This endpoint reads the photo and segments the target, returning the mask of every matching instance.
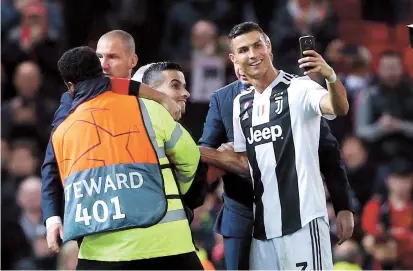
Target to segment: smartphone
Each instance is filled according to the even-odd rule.
[[[299,38],[300,49],[301,53],[301,58],[305,57],[305,55],[303,53],[304,51],[309,50],[315,50],[315,39],[313,36],[309,35],[307,36],[303,36]],[[312,68],[307,67],[303,69],[305,70],[303,71],[307,71]]]
[[[315,50],[315,39],[313,36],[309,35],[307,36],[303,36],[299,38],[299,42],[300,46],[301,56],[304,57],[303,52],[307,50]]]

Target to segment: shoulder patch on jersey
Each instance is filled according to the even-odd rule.
[[[291,80],[295,78],[298,78],[300,76],[298,75],[292,74],[284,72],[284,76],[290,79]]]
[[[283,75],[279,82],[279,83],[283,83],[287,85],[290,85],[291,81],[299,76],[283,72]]]

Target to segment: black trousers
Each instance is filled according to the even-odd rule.
[[[189,253],[163,257],[130,261],[111,262],[99,261],[80,259],[78,261],[77,270],[204,270],[202,265],[196,253],[194,252]]]

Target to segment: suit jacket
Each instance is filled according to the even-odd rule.
[[[50,139],[46,150],[44,162],[41,168],[42,184],[42,203],[43,219],[44,221],[51,216],[59,216],[63,219],[63,208],[64,204],[63,189],[59,174],[57,162],[54,153],[51,138]],[[58,126],[62,122],[66,119],[72,106],[73,99],[69,92],[65,92],[61,98],[61,104],[55,113],[53,122],[52,123],[52,133]]]
[[[344,163],[341,157],[339,145],[336,139],[332,134],[329,126],[326,120],[322,118],[320,126],[320,136],[319,151],[320,169],[324,178],[332,200],[336,213],[342,210],[349,210],[353,211],[354,207],[351,198],[350,188]],[[239,180],[241,177],[232,174],[228,174],[223,178],[225,195],[224,199],[224,209],[221,213],[216,225],[216,230],[223,235],[234,237],[242,237],[249,234],[248,232],[251,225],[247,223],[237,223],[237,217],[239,217],[238,222],[244,221],[246,217],[253,217],[244,206],[249,206],[250,213],[252,210],[252,183],[248,180]],[[200,140],[200,145],[216,148],[220,146],[222,143],[233,142],[233,102],[235,98],[242,90],[246,88],[240,81],[236,81],[216,91],[211,97],[210,102],[210,106],[204,126],[203,134]],[[243,198],[250,195],[250,201]],[[251,185],[244,185],[249,182]],[[227,197],[231,200],[225,200]],[[243,191],[249,189],[251,191]]]

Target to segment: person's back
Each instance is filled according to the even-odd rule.
[[[80,207],[83,213],[75,214],[77,222],[86,225],[95,221],[105,224],[110,218],[106,208],[118,208],[115,212],[118,220],[127,213],[140,206],[156,206],[155,210],[159,212],[159,217],[153,219],[158,220],[162,216],[166,203],[162,194],[154,193],[150,195],[139,195],[139,191],[134,191],[146,181],[145,176],[141,179],[132,177],[137,169],[131,170],[136,163],[143,165],[138,169],[145,170],[151,174],[157,174],[158,158],[161,166],[169,163],[164,145],[167,140],[163,135],[172,134],[175,124],[167,111],[160,105],[149,100],[139,99],[139,104],[135,97],[106,92],[79,106],[57,129],[53,139],[61,138],[65,148],[70,146],[71,152],[60,153],[59,149],[55,149],[57,155],[66,160],[60,171],[62,176],[83,171],[90,168],[96,169],[92,179],[84,181],[80,178],[72,178],[72,188],[65,184],[66,199],[69,206],[71,192],[76,197],[88,197],[88,202],[92,197],[95,201],[93,211],[89,207],[89,214],[85,214],[84,207]],[[189,226],[180,199],[168,199],[169,209],[162,221],[169,222],[166,226],[160,224],[144,229],[134,229],[86,236],[80,248],[80,258],[115,261],[120,260],[134,260],[141,258],[150,258],[162,256],[167,256],[168,252],[176,250],[176,254],[194,251]],[[163,176],[166,194],[180,195],[175,183],[170,169],[163,169]],[[193,146],[190,153],[184,155],[193,156],[194,160],[198,160],[195,144],[192,140]],[[124,202],[120,202],[114,195],[115,190],[119,194],[118,198],[123,199],[123,194],[127,197]],[[165,242],[151,242],[159,236],[166,238]],[[142,111],[141,116],[136,113],[136,118],[129,117],[138,110]],[[97,200],[102,200],[106,202],[102,206],[97,205]],[[108,166],[114,174],[102,169]],[[192,142],[188,140],[185,147],[190,146]],[[81,134],[81,138],[77,137],[70,134]],[[155,244],[159,245],[157,249],[151,249]],[[188,167],[188,172],[196,170]],[[65,234],[70,230],[65,226]],[[147,131],[141,129],[145,124]],[[123,259],[119,255],[125,255]],[[157,185],[162,185],[160,181]]]
[[[180,198],[190,187],[198,165],[200,156],[198,148],[186,130],[172,119],[170,115],[161,105],[151,101],[107,91],[107,79],[102,75],[100,65],[97,73],[84,77],[71,79],[67,74],[62,75],[74,96],[75,106],[70,114],[58,127],[51,138],[65,192],[65,213],[63,242],[82,239],[79,252],[79,269],[168,269],[171,265],[187,269],[197,269],[200,265],[199,260],[196,256],[188,221]],[[63,71],[78,70],[62,67]],[[128,88],[128,83],[117,86]],[[92,67],[85,67],[87,72]],[[173,173],[170,163],[174,165]]]

